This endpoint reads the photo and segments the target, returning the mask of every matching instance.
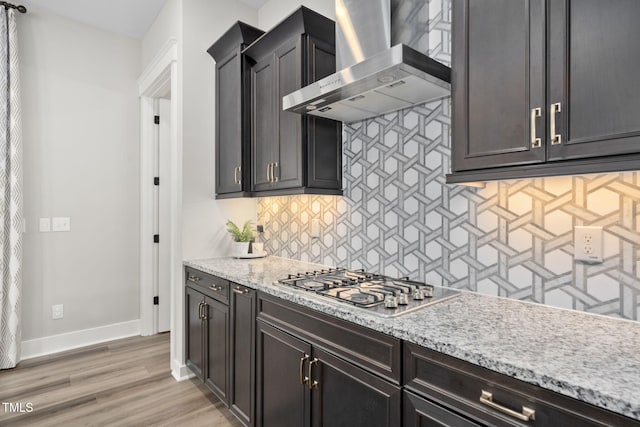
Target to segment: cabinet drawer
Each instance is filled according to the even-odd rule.
[[[443,354],[409,343],[404,343],[404,384],[407,389],[420,394],[439,404],[452,408],[459,414],[491,426],[606,426],[640,426],[640,422],[565,396]],[[492,407],[480,401],[483,392],[490,393],[494,404],[512,411],[511,416],[503,409]],[[516,414],[526,413],[525,407],[535,412],[534,419],[527,421],[518,420]]]
[[[230,285],[228,280],[223,279],[203,272],[199,270],[188,267],[185,268],[185,276],[186,284],[211,297],[228,305],[229,299],[229,289]]]
[[[258,318],[291,333],[333,353],[350,362],[382,377],[396,384],[400,384],[401,344],[399,339],[318,312],[299,305],[262,293],[258,293]]]
[[[431,426],[433,425],[459,427],[477,427],[481,425],[464,418],[447,409],[405,390],[403,393],[403,426],[408,427]]]

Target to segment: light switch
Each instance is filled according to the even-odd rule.
[[[52,230],[55,232],[65,232],[70,231],[70,217],[55,217],[53,218],[52,219]]]
[[[51,230],[51,219],[49,218],[40,218],[39,221],[39,231],[42,232],[50,232]]]

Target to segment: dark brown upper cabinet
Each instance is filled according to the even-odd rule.
[[[640,3],[633,0],[613,0],[605,2],[594,0],[453,0],[452,174],[447,176],[448,183],[629,170],[638,169],[640,162],[640,86],[637,82],[635,70],[640,66],[640,50],[634,40],[640,39]]]
[[[242,52],[253,61],[250,72],[251,101],[251,190],[255,196],[298,194],[342,194],[341,123],[332,120],[303,116],[282,110],[282,97],[300,88],[335,72],[335,22],[305,7],[301,7]]]
[[[263,31],[242,22],[238,21],[209,48],[208,52],[216,62],[215,93],[215,163],[216,167],[215,178],[216,198],[224,198],[248,196],[250,189],[250,128],[251,124],[250,113],[250,64],[241,51],[262,35]]]

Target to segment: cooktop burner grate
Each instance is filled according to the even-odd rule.
[[[430,304],[457,296],[459,293],[449,289],[437,287],[405,278],[399,279],[377,274],[369,273],[362,270],[349,270],[342,268],[337,268],[310,272],[291,274],[286,278],[275,282],[324,296],[387,316],[393,316],[415,310]]]

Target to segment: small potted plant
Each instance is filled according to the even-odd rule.
[[[230,220],[228,220],[226,224],[227,230],[231,235],[233,240],[232,255],[236,257],[239,257],[247,255],[249,251],[249,246],[254,235],[250,220],[245,222],[242,228],[239,228],[235,223]]]

